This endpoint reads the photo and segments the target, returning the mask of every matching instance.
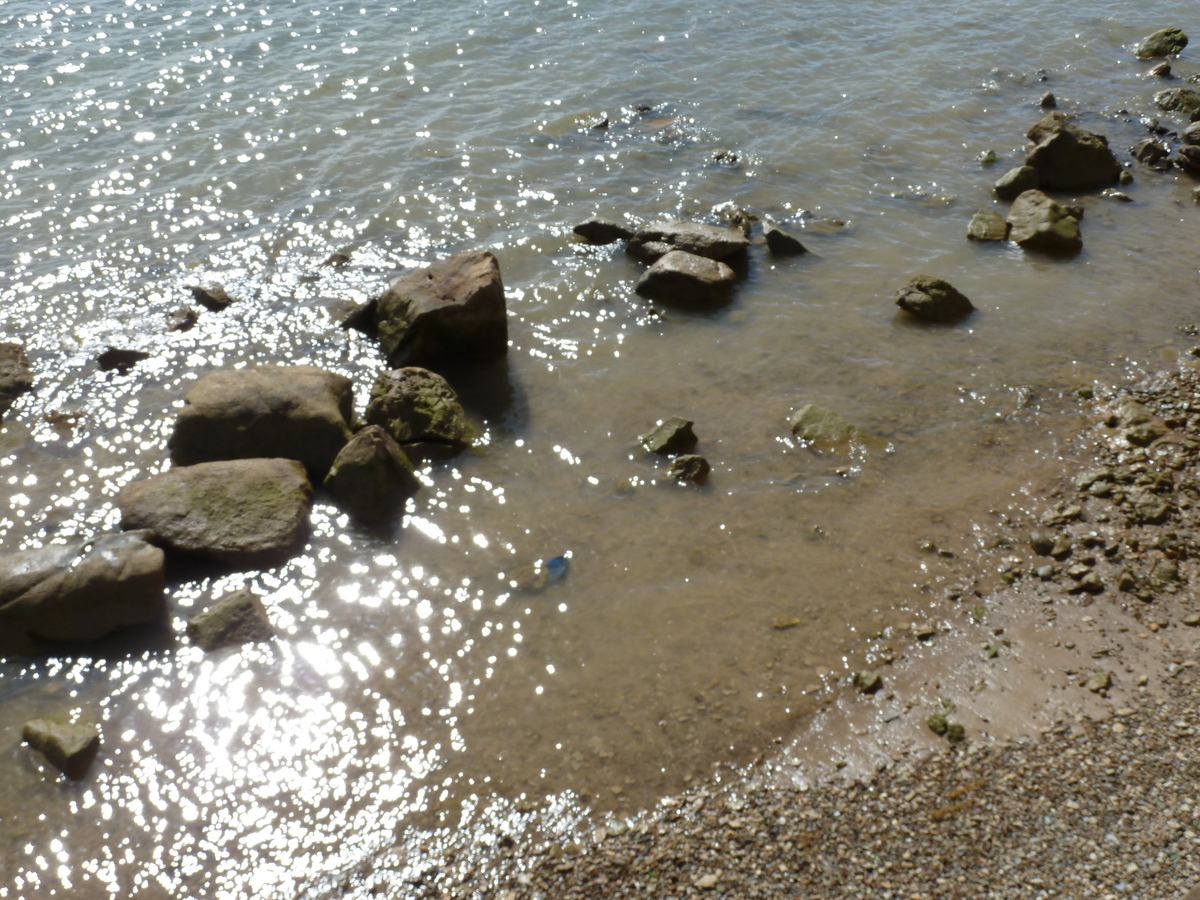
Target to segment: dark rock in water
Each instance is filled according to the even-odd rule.
[[[147,543],[146,533],[107,534],[93,540],[53,545],[0,557],[0,652],[32,653],[42,649],[41,641],[86,641],[99,639],[123,627],[144,624],[161,619],[164,612],[164,551]]]
[[[1157,141],[1151,138],[1146,138],[1134,145],[1130,152],[1134,159],[1145,165],[1156,168],[1169,168],[1170,164],[1167,160],[1170,150]]]
[[[995,210],[987,209],[980,209],[973,216],[968,226],[967,236],[969,240],[985,242],[992,241],[1002,241],[1006,239],[1008,231],[1008,225],[1004,218]]]
[[[759,216],[732,201],[728,201],[713,207],[713,213],[732,228],[739,230],[742,234],[748,238],[755,222],[759,221]]]
[[[945,323],[957,321],[967,316],[975,309],[968,298],[944,280],[926,275],[916,275],[896,295],[895,302],[900,308],[919,318],[927,321]]]
[[[657,260],[642,276],[634,288],[638,294],[655,299],[680,305],[709,306],[728,300],[737,275],[728,265],[708,258],[677,250],[672,250]]]
[[[870,670],[861,670],[854,673],[852,680],[853,687],[860,693],[865,694],[872,694],[878,691],[883,685],[882,677],[877,672]]]
[[[78,780],[84,777],[98,753],[100,745],[100,733],[95,724],[88,722],[71,722],[67,715],[32,720],[25,723],[22,729],[23,741],[45,756],[48,761],[71,780]]]
[[[191,306],[184,306],[168,314],[167,319],[167,328],[168,332],[185,332],[190,330],[198,323],[199,315]]]
[[[583,238],[589,243],[599,245],[605,245],[613,243],[619,240],[628,240],[633,237],[634,233],[633,229],[608,219],[592,218],[574,227],[573,233]]]
[[[652,263],[675,249],[671,244],[661,241],[648,241],[628,246],[627,251],[646,262]]]
[[[1174,163],[1180,169],[1194,176],[1200,176],[1200,146],[1192,145],[1184,145],[1179,148]]]
[[[699,484],[704,482],[712,469],[709,463],[703,456],[692,454],[680,454],[674,458],[668,472],[668,477],[681,481],[685,481]]]
[[[1135,53],[1138,58],[1143,59],[1164,57],[1180,53],[1188,45],[1188,38],[1180,28],[1171,28],[1161,29],[1147,36],[1140,41],[1135,48]]]
[[[418,366],[381,372],[372,388],[364,416],[368,424],[380,426],[399,444],[416,442],[439,443],[461,449],[471,444],[477,435],[454,391],[442,376]]]
[[[606,116],[604,116],[598,120],[593,122],[589,127],[593,130],[607,130],[610,125],[610,119]]]
[[[790,419],[790,430],[795,437],[819,449],[844,449],[853,443],[858,443],[862,436],[860,429],[842,416],[831,410],[808,403],[800,409]]]
[[[226,646],[267,642],[276,635],[260,598],[249,589],[241,589],[226,595],[206,610],[193,617],[187,624],[186,633],[191,642],[207,653]]]
[[[1167,434],[1170,430],[1162,419],[1154,415],[1142,404],[1130,398],[1126,398],[1119,403],[1116,410],[1117,421],[1125,439],[1136,446],[1147,446]]]
[[[775,256],[790,256],[801,255],[807,252],[807,248],[795,237],[782,229],[776,224],[768,220],[763,223],[763,234],[770,252]]]
[[[1184,131],[1181,136],[1183,143],[1187,145],[1200,145],[1200,122],[1196,122],[1189,125]]]
[[[377,314],[378,298],[372,298],[363,303],[354,305],[341,319],[338,324],[342,329],[347,330],[353,329],[372,336],[375,336],[375,319]]]
[[[1055,95],[1051,92],[1046,92],[1041,98],[1039,102],[1040,107],[1047,109],[1057,108],[1057,103]]]
[[[1172,77],[1172,71],[1170,65],[1165,61],[1154,66],[1145,73],[1146,77],[1155,77],[1164,79],[1168,79]]]
[[[698,439],[693,430],[694,422],[678,417],[673,417],[660,422],[654,429],[638,438],[644,448],[651,452],[663,455],[682,454],[690,453],[698,443]]]
[[[346,265],[351,259],[351,252],[343,250],[331,253],[321,264],[321,267],[332,267],[340,269]]]
[[[1108,186],[1119,177],[1121,167],[1103,136],[1089,132],[1070,123],[1062,112],[1054,112],[1047,115],[1030,129],[1028,136],[1036,145],[1026,154],[1026,164],[1038,171],[1040,188],[1052,190],[1084,190]]]
[[[215,312],[221,312],[236,300],[229,295],[220,283],[214,282],[207,286],[193,285],[188,285],[187,289],[192,293],[194,299],[208,310]]]
[[[716,165],[728,167],[732,168],[737,167],[741,164],[741,156],[737,151],[724,148],[720,148],[713,151],[710,155],[709,160]]]
[[[125,374],[137,363],[146,359],[150,358],[151,354],[141,351],[121,349],[110,346],[96,358],[101,371],[109,371],[116,370],[121,374]]]
[[[1101,192],[1100,196],[1104,198],[1126,203],[1133,202],[1133,198],[1128,194],[1114,189],[1109,188]]]
[[[301,548],[308,531],[308,510],[313,490],[299,461],[278,458],[229,460],[175,467],[162,474],[124,485],[116,495],[123,528],[151,530],[162,545],[177,552],[204,556],[241,569],[269,566],[283,562]]]
[[[23,345],[13,342],[0,343],[0,417],[4,416],[19,397],[33,388],[34,378]]]
[[[1171,88],[1155,94],[1154,101],[1159,107],[1167,111],[1183,114],[1193,121],[1200,120],[1200,92],[1186,88]]]
[[[1023,248],[1054,252],[1078,252],[1082,246],[1078,220],[1041,191],[1031,190],[1020,195],[1014,202],[1008,216],[1010,227],[1009,238]]]
[[[223,370],[203,376],[185,395],[185,406],[180,412],[168,444],[172,462],[184,466],[214,460],[252,458],[287,458],[300,460],[315,480],[324,476],[339,451],[351,437],[353,386],[348,378],[311,366],[267,366],[254,368]]]
[[[337,503],[354,517],[364,522],[380,522],[389,520],[404,510],[406,501],[418,492],[420,484],[405,453],[387,432],[378,425],[370,425],[357,433],[338,455],[323,484]]]
[[[397,279],[379,296],[375,324],[382,347],[392,367],[446,363],[478,363],[504,356],[508,347],[507,317],[503,285],[497,260],[489,251],[472,251],[455,255]]]
[[[1039,185],[1038,171],[1028,166],[1022,166],[1011,170],[997,180],[994,186],[994,194],[997,199],[1010,202],[1026,190],[1037,189]]]
[[[1118,179],[1119,184],[1123,186],[1127,186],[1133,182],[1133,175],[1127,170],[1122,170]]]
[[[632,254],[644,257],[641,251],[649,245],[664,244],[671,248],[715,260],[722,260],[745,250],[750,242],[740,230],[689,222],[674,221],[651,224],[639,230],[629,242],[628,249]]]

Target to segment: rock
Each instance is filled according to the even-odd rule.
[[[479,363],[505,356],[508,345],[507,316],[503,285],[497,260],[489,251],[473,251],[455,255],[397,279],[379,296],[375,325],[383,349],[392,367],[449,363]]]
[[[661,255],[658,251],[660,245],[714,260],[723,260],[745,250],[749,244],[748,238],[738,230],[690,222],[672,221],[651,224],[639,230],[630,241],[628,247],[629,252],[644,259],[652,260]]]
[[[1046,109],[1050,109],[1058,107],[1055,95],[1051,92],[1046,92],[1041,98],[1039,102],[1039,107]]]
[[[968,298],[944,280],[922,274],[914,277],[896,294],[895,303],[903,310],[925,321],[944,323],[955,322],[967,316],[975,309]]]
[[[1120,591],[1125,592],[1132,592],[1137,586],[1137,579],[1127,568],[1120,570],[1117,576],[1117,586]]]
[[[965,727],[959,723],[952,722],[947,725],[945,736],[950,743],[955,744],[962,742],[965,738]]]
[[[313,490],[300,463],[288,458],[228,460],[176,467],[148,479],[128,483],[119,490],[116,501],[122,517],[122,528],[151,530],[159,543],[176,552],[204,556],[238,568],[268,567],[284,561],[302,547],[308,528],[308,510]]]
[[[790,420],[790,430],[795,437],[819,449],[843,449],[848,445],[860,441],[862,437],[860,429],[835,412],[812,404],[808,404],[799,409]]]
[[[1165,498],[1152,492],[1139,488],[1132,488],[1125,494],[1130,518],[1135,522],[1146,524],[1159,524],[1167,518],[1171,510],[1170,502]]]
[[[369,522],[387,521],[404,509],[406,501],[417,493],[420,484],[407,457],[390,435],[379,425],[370,425],[357,433],[336,458],[323,484],[337,503],[357,519]]]
[[[1038,556],[1050,556],[1054,545],[1054,541],[1051,535],[1040,531],[1036,531],[1030,534],[1030,544],[1031,548]]]
[[[1118,183],[1123,186],[1127,186],[1133,182],[1133,175],[1127,170],[1123,170],[1118,177]]]
[[[768,248],[772,255],[779,257],[801,255],[807,252],[807,248],[796,238],[768,219],[763,225],[763,232]]]
[[[1200,176],[1200,146],[1188,145],[1179,147],[1177,156],[1174,161],[1175,166],[1191,175]]]
[[[150,358],[151,354],[141,351],[115,348],[110,346],[96,358],[101,371],[117,370],[121,374],[125,374],[137,363],[146,359]]]
[[[639,441],[646,450],[660,455],[689,454],[699,441],[693,430],[694,422],[675,416],[659,422],[654,429],[640,437]]]
[[[1181,136],[1183,143],[1187,145],[1200,145],[1200,122],[1193,122],[1184,131]]]
[[[204,376],[185,394],[185,405],[178,416],[167,446],[173,463],[184,466],[224,459],[257,458],[289,458],[301,461],[314,479],[323,477],[339,451],[351,437],[353,387],[349,378],[311,366],[269,366],[253,368],[221,370]]]
[[[668,477],[677,480],[700,484],[706,480],[711,468],[709,463],[703,456],[692,454],[681,454],[674,459],[668,471]]]
[[[1133,198],[1129,194],[1110,188],[1101,192],[1101,197],[1125,203],[1133,202]]]
[[[1194,613],[1187,615],[1181,620],[1182,624],[1189,627],[1196,627],[1200,626],[1200,614]]]
[[[1007,237],[1009,225],[1002,216],[994,210],[988,209],[980,209],[973,216],[968,226],[967,236],[969,240],[985,242],[990,241],[1004,241]]]
[[[759,221],[759,217],[751,211],[740,206],[731,200],[714,206],[713,213],[730,227],[738,230],[748,238],[755,222]]]
[[[191,642],[206,652],[210,652],[225,646],[265,642],[272,639],[275,633],[260,598],[249,589],[243,589],[227,594],[206,610],[193,617],[187,624],[186,633]]]
[[[4,416],[19,397],[33,388],[34,378],[23,345],[13,342],[0,343],[0,417]]]
[[[1082,247],[1078,220],[1040,190],[1031,190],[1023,193],[1014,201],[1007,219],[1010,225],[1010,239],[1024,248],[1063,253],[1079,251]]]
[[[1105,671],[1092,674],[1087,680],[1086,685],[1087,690],[1093,693],[1100,693],[1106,691],[1111,687],[1112,679],[1111,672]]]
[[[372,336],[375,336],[375,322],[378,306],[378,298],[371,298],[363,303],[354,305],[340,320],[338,324],[344,330],[353,329]]]
[[[65,715],[36,719],[25,723],[22,729],[22,740],[45,756],[47,760],[71,780],[79,780],[85,776],[100,748],[100,733],[95,724],[88,722],[71,722],[69,716]]]
[[[183,306],[167,315],[167,332],[184,332],[189,331],[198,323],[199,315],[191,306]]]
[[[870,670],[861,670],[854,673],[852,680],[853,687],[860,693],[865,694],[873,694],[881,688],[883,683],[881,677],[877,672]]]
[[[339,270],[351,261],[352,251],[346,250],[332,252],[320,265],[322,267],[333,267]]]
[[[1156,168],[1170,168],[1170,163],[1162,164],[1169,155],[1169,149],[1153,138],[1146,138],[1134,145],[1130,151],[1133,158],[1144,165]]]
[[[207,286],[195,285],[186,286],[195,300],[207,309],[214,312],[221,312],[236,300],[228,295],[223,286],[216,281]]]
[[[1167,79],[1172,78],[1172,71],[1170,65],[1165,62],[1157,64],[1144,73],[1145,77],[1153,77]]]
[[[1180,53],[1187,45],[1188,39],[1182,30],[1175,28],[1163,28],[1143,38],[1135,47],[1135,53],[1138,58],[1143,59],[1164,57]]]
[[[1142,404],[1131,398],[1125,398],[1117,406],[1116,413],[1119,426],[1122,430],[1124,438],[1136,446],[1147,446],[1167,434],[1170,430],[1161,419],[1154,415]]]
[[[688,306],[709,306],[727,301],[736,278],[734,271],[725,263],[679,250],[671,250],[656,261],[643,274],[634,288],[638,294],[661,301]]]
[[[724,148],[719,148],[711,152],[709,157],[709,161],[714,164],[732,168],[741,165],[741,156],[737,151]]]
[[[399,444],[420,442],[444,444],[459,450],[468,446],[477,438],[477,431],[468,419],[456,393],[442,376],[423,368],[409,367],[381,372],[372,388],[364,416],[368,424],[380,426]]]
[[[593,218],[573,227],[573,233],[583,238],[590,244],[605,245],[613,243],[619,240],[628,240],[633,237],[634,233],[633,229],[607,219],[599,218]]]
[[[42,649],[42,641],[86,641],[99,639],[123,627],[150,623],[162,618],[164,611],[164,551],[148,543],[146,533],[106,534],[93,540],[51,545],[0,557],[0,652],[31,653]]]
[[[981,166],[989,166],[993,165],[999,160],[994,150],[989,148],[989,149],[983,151],[978,155],[977,160]]]
[[[993,190],[995,198],[1003,201],[1010,202],[1025,191],[1039,188],[1039,178],[1037,170],[1029,166],[1023,166],[1012,169],[995,182]]]
[[[1187,116],[1192,121],[1200,120],[1200,93],[1194,90],[1185,88],[1170,88],[1155,94],[1154,101],[1159,107],[1167,111],[1177,112]]]
[[[946,715],[937,713],[930,716],[927,720],[927,726],[935,735],[944,736],[947,732],[949,724]]]
[[[1036,144],[1026,155],[1026,164],[1037,171],[1040,189],[1069,191],[1102,188],[1109,185],[1118,178],[1122,169],[1103,136],[1089,132],[1070,123],[1064,114],[1056,111],[1046,116],[1032,127],[1027,136]]]

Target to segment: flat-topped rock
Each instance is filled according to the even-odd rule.
[[[625,225],[603,218],[592,218],[573,227],[573,233],[585,239],[588,243],[598,245],[606,245],[621,240],[629,240],[635,233],[633,229]]]
[[[396,279],[378,298],[374,326],[383,349],[392,368],[414,365],[474,364],[505,356],[508,346],[507,315],[503,285],[497,260],[492,253],[480,250],[457,254]]]
[[[313,478],[321,478],[350,437],[353,399],[352,384],[346,377],[312,366],[266,366],[223,370],[204,375],[188,392],[167,445],[173,462],[183,466],[219,460],[254,458],[286,458],[301,461]]]
[[[974,214],[968,225],[967,236],[969,240],[981,242],[1004,241],[1007,236],[1009,226],[1004,217],[994,210],[990,209],[981,209]]]
[[[265,642],[270,640],[276,635],[261,600],[251,589],[244,588],[225,595],[206,610],[194,616],[187,624],[186,634],[190,641],[208,653],[222,647]]]
[[[673,221],[650,224],[638,230],[628,244],[629,252],[644,259],[652,261],[673,249],[714,260],[723,260],[745,250],[749,245],[749,240],[741,230],[690,222]]]
[[[1078,219],[1070,214],[1068,210],[1052,200],[1040,190],[1031,190],[1020,195],[1014,202],[1008,216],[1010,239],[1024,248],[1053,252],[1070,253],[1080,251],[1082,244]]]
[[[164,547],[176,552],[207,557],[237,568],[267,567],[283,562],[301,548],[308,533],[308,513],[312,490],[302,465],[295,460],[274,458],[228,460],[175,468],[147,479],[126,484],[116,495],[124,529],[148,529]]]
[[[727,265],[718,261],[679,250],[672,250],[661,257],[642,275],[635,287],[636,293],[650,298],[684,306],[711,306],[729,300],[737,274]]]
[[[78,780],[84,777],[98,753],[100,745],[100,734],[96,724],[86,721],[72,722],[65,713],[56,716],[36,719],[25,723],[22,729],[22,740],[45,756],[48,761],[71,780]]]

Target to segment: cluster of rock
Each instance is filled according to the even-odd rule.
[[[649,452],[671,458],[672,462],[667,477],[680,481],[700,484],[706,480],[712,467],[706,458],[691,452],[697,447],[698,439],[693,429],[694,422],[680,417],[671,417],[657,423],[653,429],[639,438],[641,445]]]

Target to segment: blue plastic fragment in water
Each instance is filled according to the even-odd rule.
[[[550,580],[558,580],[562,578],[567,574],[568,566],[568,559],[564,556],[557,556],[547,561],[546,566],[547,574]]]

